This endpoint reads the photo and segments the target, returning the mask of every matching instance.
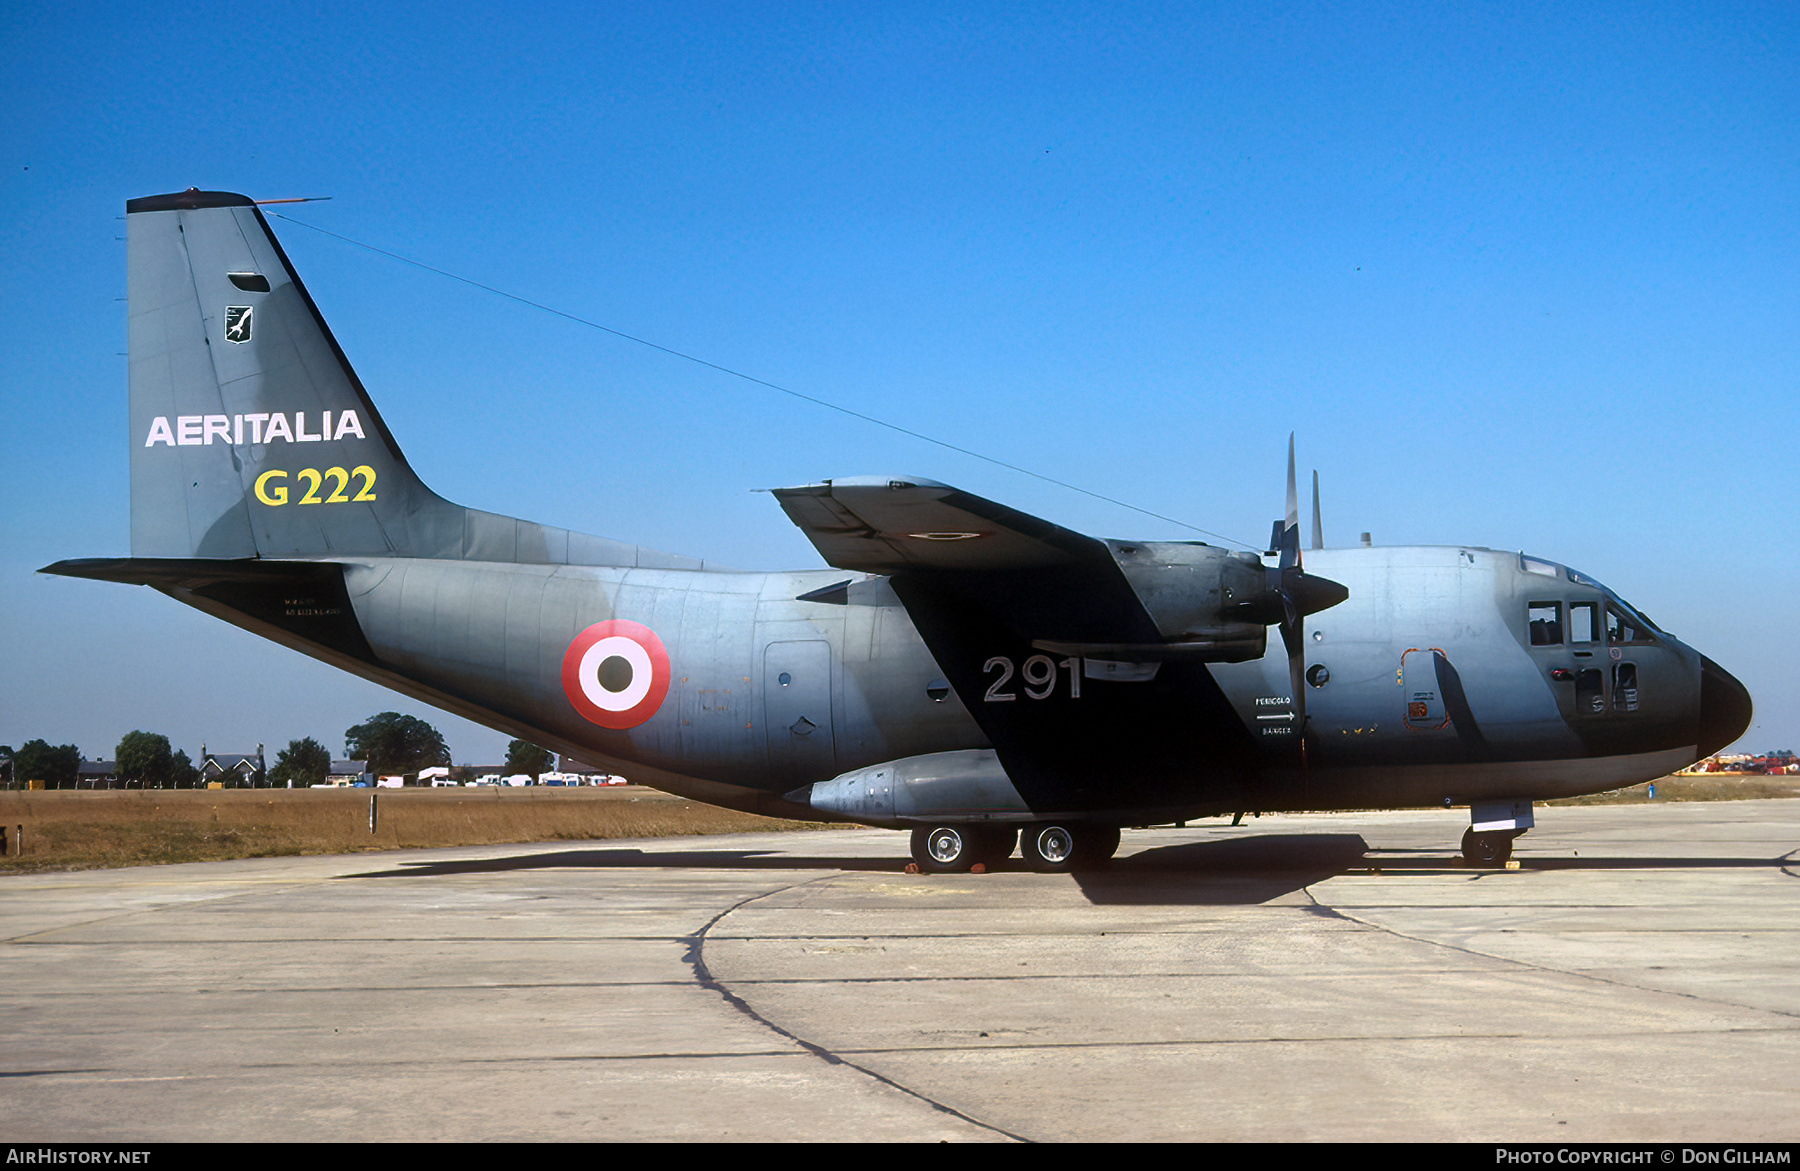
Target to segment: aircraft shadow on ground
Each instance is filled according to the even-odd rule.
[[[890,873],[903,869],[905,859],[809,855],[755,850],[653,849],[621,847],[583,850],[560,850],[491,858],[405,862],[390,868],[337,876],[344,879],[445,876],[462,874],[549,869],[712,869],[735,870],[834,870]]]
[[[1343,872],[1363,866],[1368,846],[1359,834],[1289,835],[1254,836],[1160,847],[1117,860],[1105,870],[1066,876],[1045,875],[1044,880],[1057,883],[1072,877],[1092,903],[1111,905],[1235,905],[1267,902]],[[763,851],[622,847],[605,849],[545,851],[490,858],[404,862],[392,867],[338,876],[347,879],[429,877],[551,869],[614,869],[831,870],[867,873],[901,873],[907,858],[806,855]],[[1029,874],[1023,862],[1016,857],[996,868],[996,874]]]
[[[1123,858],[1104,871],[1079,876],[1084,893],[1095,903],[1130,905],[1158,903],[1239,904],[1265,902],[1343,874],[1382,875],[1396,880],[1451,875],[1478,881],[1514,879],[1529,872],[1713,869],[1766,869],[1780,871],[1793,864],[1794,854],[1761,858],[1727,857],[1522,857],[1519,872],[1468,866],[1457,852],[1369,846],[1361,836],[1354,834],[1258,835],[1161,847]]]
[[[1359,834],[1288,835],[1253,836],[1159,847],[1117,860],[1104,871],[1070,875],[1092,903],[1113,905],[1206,904],[1252,904],[1266,902],[1348,870],[1363,867],[1368,846]],[[831,870],[865,873],[900,873],[907,858],[810,855],[767,851],[673,848],[635,847],[542,851],[490,858],[427,860],[340,876],[351,879],[442,876],[551,869],[698,869],[794,871]],[[996,868],[995,874],[1028,874],[1025,864],[1016,857]],[[1045,882],[1068,881],[1064,876],[1046,875]]]
[[[1075,875],[1083,892],[1092,903],[1108,905],[1246,905],[1266,903],[1352,869],[1366,868],[1367,843],[1359,834],[1265,834],[1190,842],[1154,848],[1118,860],[1106,869]]]
[[[1118,859],[1104,870],[1071,875],[1090,902],[1102,905],[1248,905],[1266,903],[1337,876],[1353,873],[1379,874],[1399,879],[1455,874],[1473,879],[1504,878],[1514,872],[1470,869],[1451,851],[1371,847],[1360,834],[1254,834],[1156,847]],[[840,871],[877,874],[902,872],[907,858],[813,855],[773,851],[632,847],[540,851],[490,858],[419,861],[339,876],[344,879],[427,877],[554,869],[645,869],[767,871]],[[1793,863],[1792,855],[1766,858],[1564,857],[1521,859],[1521,871],[1696,869],[1780,869]],[[1029,873],[1017,857],[996,868],[998,874]],[[1063,881],[1063,876],[1045,875],[1045,881]]]

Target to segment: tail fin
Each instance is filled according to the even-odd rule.
[[[130,200],[127,205],[132,523],[134,558],[278,558],[356,554],[503,561],[701,568],[701,562],[457,506],[435,494],[414,474],[254,202],[241,194],[193,191]]]
[[[464,510],[434,495],[412,472],[254,204],[242,195],[191,191],[130,201],[127,206],[133,556],[222,558],[347,553],[459,556]]]

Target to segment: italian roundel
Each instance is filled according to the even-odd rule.
[[[563,689],[574,709],[587,720],[602,727],[621,730],[634,727],[650,719],[660,707],[669,689],[671,671],[667,652],[657,635],[646,626],[622,618],[592,624],[575,637],[563,655],[561,678]]]

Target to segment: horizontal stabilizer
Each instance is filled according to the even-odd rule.
[[[297,574],[316,569],[316,563],[253,559],[151,558],[87,558],[59,561],[38,571],[54,575],[164,588],[196,588],[218,582],[281,582],[293,580]]]
[[[323,560],[172,558],[68,559],[43,568],[40,572],[72,577],[148,586],[258,633],[341,666],[376,663],[376,657],[360,627],[346,589],[342,564]]]

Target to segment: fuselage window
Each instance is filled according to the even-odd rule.
[[[1561,603],[1553,601],[1533,601],[1528,604],[1530,640],[1532,646],[1553,646],[1563,644],[1563,635],[1561,616]]]

